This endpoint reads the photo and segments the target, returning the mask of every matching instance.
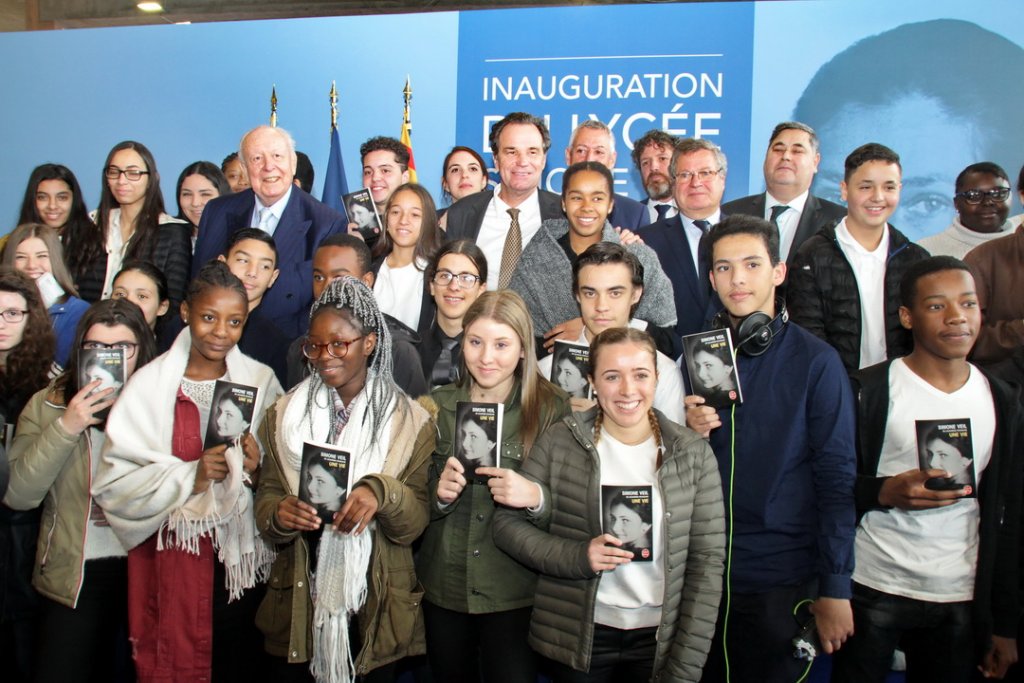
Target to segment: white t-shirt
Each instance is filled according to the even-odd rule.
[[[422,294],[424,287],[424,269],[427,265],[421,262],[418,268],[416,262],[397,268],[391,268],[385,260],[381,265],[374,283],[373,292],[381,311],[397,319],[413,330],[417,330],[422,304]]]
[[[862,517],[856,533],[854,581],[885,593],[931,602],[955,602],[972,600],[978,551],[978,528],[980,516],[977,498],[964,498],[950,506],[914,511],[895,509],[869,511]],[[889,379],[889,412],[877,476],[891,476],[920,467],[915,420],[951,420],[970,419],[975,473],[978,484],[991,457],[995,426],[995,412],[988,380],[972,366],[970,378],[960,389],[948,394],[936,388],[911,371],[900,358],[891,364]]]
[[[660,411],[669,419],[681,425],[685,425],[685,411],[683,401],[685,395],[680,368],[674,361],[662,353],[657,351],[656,360],[656,369],[658,373],[658,379],[653,403],[653,407]],[[549,354],[538,361],[538,370],[544,378],[550,379],[553,360],[553,354]],[[629,326],[636,329],[644,330],[648,327],[646,321],[635,319],[630,319]],[[590,341],[586,336],[585,327],[580,336],[574,343],[585,345],[589,345]]]
[[[501,185],[494,187],[493,197],[487,208],[475,243],[483,252],[490,267],[491,277],[488,278],[488,289],[492,291],[498,289],[501,262],[506,238],[511,226],[511,216],[507,211],[510,207],[499,196]],[[539,192],[535,189],[531,195],[516,207],[521,211],[518,217],[521,234],[522,249],[524,250],[541,226],[542,220],[539,202]]]
[[[606,430],[602,430],[597,446],[600,462],[601,486],[631,487],[646,486],[651,488],[651,527],[647,533],[653,552],[652,561],[634,561],[602,573],[598,586],[594,622],[624,630],[659,626],[664,593],[664,539],[662,526],[663,506],[656,476],[657,445],[653,436],[638,445],[629,446],[611,437]],[[602,527],[606,533],[612,533],[610,520],[602,519]],[[602,500],[602,516],[607,502]]]
[[[869,251],[857,242],[846,227],[846,217],[836,227],[836,235],[839,246],[851,265],[860,294],[861,334],[859,368],[864,368],[884,361],[887,357],[885,313],[885,277],[889,245],[889,230],[887,224],[883,229],[882,239],[873,251]]]

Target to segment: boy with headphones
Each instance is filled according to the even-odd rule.
[[[703,405],[702,397],[686,396],[688,426],[709,438],[721,471],[727,515],[728,551],[725,586],[716,633],[702,681],[706,683],[795,683],[806,671],[808,664],[794,657],[793,639],[801,627],[793,616],[799,606],[810,603],[824,652],[836,652],[854,629],[850,604],[855,516],[853,492],[855,476],[854,402],[847,375],[835,349],[791,322],[776,291],[785,279],[786,265],[779,258],[779,236],[775,226],[761,218],[738,215],[727,218],[710,232],[707,242],[711,267],[710,281],[725,309],[715,320],[731,327],[737,348],[736,365],[743,388],[744,404],[719,410]]]
[[[971,680],[977,667],[986,678],[1002,678],[1017,657],[1019,518],[1022,482],[1020,448],[1024,441],[1018,390],[966,361],[983,323],[975,282],[965,262],[943,255],[915,263],[907,271],[900,288],[899,322],[913,334],[914,348],[909,355],[861,370],[853,376],[858,396],[858,448],[856,566],[853,576],[853,606],[857,631],[834,660],[832,683],[883,682],[897,642],[907,655],[908,679],[938,683]],[[953,474],[919,461],[919,449],[933,448],[921,439],[918,423],[954,425],[969,432],[972,452],[960,454],[973,459],[977,487],[957,484],[952,490],[941,480]]]

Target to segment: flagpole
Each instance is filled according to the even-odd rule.
[[[403,121],[401,133],[401,142],[409,149],[409,180],[414,183],[418,182],[418,178],[412,149],[410,105],[412,97],[411,81],[408,73],[403,92],[404,104],[403,117]]]
[[[270,101],[271,106],[270,123],[270,127],[277,127],[277,107],[276,84],[272,86],[272,93]]]
[[[336,86],[336,82],[332,80],[332,86],[329,94],[329,98],[331,110],[331,129],[333,130],[337,128],[337,99],[338,99]]]

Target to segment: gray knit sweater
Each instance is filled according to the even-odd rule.
[[[579,308],[572,291],[572,264],[557,240],[569,232],[568,219],[550,219],[544,221],[540,229],[525,247],[509,287],[522,296],[532,316],[536,334],[541,335],[560,323],[579,317]],[[672,285],[662,268],[657,255],[649,246],[638,243],[624,247],[638,258],[644,269],[644,292],[634,316],[658,327],[671,327],[677,323]],[[619,236],[607,221],[602,236],[603,241],[621,244]]]

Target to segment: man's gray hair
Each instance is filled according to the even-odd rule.
[[[709,140],[701,138],[684,138],[677,143],[674,148],[671,161],[669,168],[669,175],[674,182],[676,175],[676,168],[679,157],[701,151],[710,151],[715,157],[718,169],[724,176],[727,175],[727,160],[725,155],[719,146]]]

